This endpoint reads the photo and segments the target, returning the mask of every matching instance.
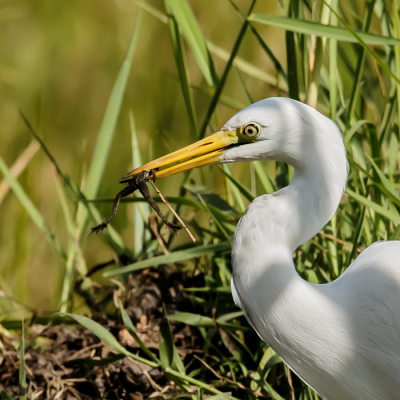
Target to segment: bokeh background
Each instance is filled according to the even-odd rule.
[[[26,115],[60,164],[78,185],[86,175],[108,100],[131,37],[140,7],[131,0],[107,1],[24,1],[2,1],[0,11],[0,112],[1,128],[0,143],[1,155],[10,167],[33,140],[19,114],[20,109]],[[145,12],[120,114],[108,160],[99,191],[99,197],[113,197],[120,188],[118,179],[132,168],[132,154],[129,112],[134,114],[140,151],[144,162],[191,143],[188,121],[172,49],[168,26],[153,16]],[[57,307],[66,265],[54,251],[14,195],[10,191],[0,204],[0,269],[3,283],[17,299],[35,308],[52,310]],[[56,187],[56,175],[47,157],[39,149],[18,179],[61,243],[65,243],[67,234],[62,210]],[[205,37],[229,52],[243,22],[228,1],[218,2],[207,0],[191,4]],[[187,51],[187,67],[192,85],[202,88],[192,90],[199,120],[203,117],[209,101],[209,89],[192,55]],[[276,74],[272,64],[253,37],[247,35],[238,54],[275,78]],[[92,265],[113,256],[111,252],[95,235],[84,242],[86,263]],[[133,212],[123,205],[113,225],[133,249]],[[233,70],[228,79],[224,93],[236,101],[239,107],[248,103],[238,72]],[[261,32],[272,37],[269,45],[281,62],[285,64],[284,30],[261,26]],[[277,94],[273,86],[242,73],[253,99],[257,100]],[[165,195],[177,195],[181,179],[175,176],[166,182],[159,181],[160,188]],[[221,104],[218,108],[218,127],[236,112],[235,108]],[[277,12],[279,3],[261,1],[254,9],[258,12]],[[248,180],[246,167],[235,166],[239,179]],[[214,56],[217,72],[221,73],[226,61]],[[219,193],[223,193],[222,176],[215,179],[215,188]],[[162,10],[162,1],[149,1],[151,5]],[[249,1],[238,1],[237,5],[245,11]],[[100,209],[106,216],[111,205],[101,205]]]

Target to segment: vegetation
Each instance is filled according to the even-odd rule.
[[[218,129],[236,111],[257,100],[272,96],[286,96],[308,103],[335,121],[342,131],[350,165],[349,182],[338,211],[325,229],[293,254],[299,275],[315,284],[334,281],[365,247],[376,241],[400,238],[399,153],[400,77],[400,23],[397,0],[311,0],[241,1],[131,0],[84,2],[73,0],[62,2],[17,0],[4,2],[0,7],[0,44],[3,56],[0,65],[0,118],[3,132],[0,138],[0,273],[0,394],[5,398],[49,398],[50,394],[59,398],[139,398],[240,399],[318,399],[317,395],[284,366],[276,354],[257,337],[231,299],[230,288],[231,270],[230,245],[237,221],[253,198],[288,185],[293,168],[277,161],[206,168],[158,182],[160,189],[194,233],[198,242],[194,245],[183,230],[176,235],[165,229],[161,221],[152,216],[146,200],[138,196],[124,199],[110,229],[87,238],[91,228],[109,214],[120,176],[145,162],[179,148]],[[47,362],[54,374],[47,377],[35,368]],[[145,384],[133,377],[132,366],[140,366]],[[158,203],[170,221],[173,217],[162,203]],[[20,335],[22,319],[25,323],[25,334]],[[125,384],[116,383],[125,375]]]

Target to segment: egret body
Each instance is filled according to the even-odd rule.
[[[297,274],[293,261],[293,254],[297,247],[309,240],[319,232],[335,213],[345,188],[348,172],[348,164],[341,134],[333,122],[309,106],[286,98],[270,98],[256,103],[240,111],[225,124],[221,131],[190,146],[147,164],[125,176],[125,180],[146,169],[158,169],[157,177],[167,176],[199,166],[242,161],[265,160],[284,161],[294,167],[294,176],[289,186],[276,192],[259,197],[250,204],[237,227],[232,246],[233,279],[231,284],[234,301],[243,311],[250,324],[264,341],[269,344],[288,366],[323,398],[331,400],[391,400],[400,398],[400,243],[396,241],[375,243],[364,251],[339,278],[329,284],[313,284],[304,280]]]

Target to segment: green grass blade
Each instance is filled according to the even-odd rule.
[[[0,399],[11,400],[15,400],[10,394],[2,390],[0,390]]]
[[[21,117],[32,135],[39,143],[42,149],[53,165],[59,175],[63,180],[64,185],[68,187],[77,201],[82,201],[90,216],[96,224],[100,223],[104,218],[101,217],[99,212],[96,207],[88,201],[77,185],[73,182],[71,178],[61,167],[55,158],[49,150],[39,135],[35,131],[23,113],[20,112]],[[115,230],[110,225],[107,233],[106,231],[101,236],[110,247],[118,254],[125,254],[130,256],[130,251],[124,244],[123,240]]]
[[[338,78],[337,55],[337,39],[331,39],[329,45],[329,78],[330,112],[330,118],[334,121],[336,121],[337,95],[337,82]],[[337,26],[337,17],[332,12],[330,17],[332,26]],[[331,5],[332,9],[337,10],[338,4],[338,0],[332,0]]]
[[[237,181],[231,174],[224,170],[225,169],[220,168],[221,172],[225,175],[248,201],[251,202],[253,201],[255,197],[254,196],[249,189],[244,186]]]
[[[221,167],[220,166],[220,170],[224,173],[226,182],[225,187],[226,185],[227,197],[229,200],[228,191],[228,186],[231,191],[236,201],[238,206],[242,212],[244,212],[246,208],[243,201],[241,193],[238,187],[230,178],[231,177],[232,177],[230,168],[229,168],[228,164],[223,164],[221,169]]]
[[[195,247],[183,250],[173,252],[167,255],[158,256],[156,257],[141,261],[104,273],[107,277],[138,270],[146,268],[151,266],[154,267],[158,266],[162,264],[167,264],[171,263],[184,261],[193,258],[202,256],[208,254],[222,251],[226,251],[230,250],[231,245],[227,242],[221,242],[221,243],[209,245]]]
[[[63,187],[60,181],[60,177],[55,173],[54,175],[54,179],[57,191],[61,206],[64,216],[65,225],[67,229],[68,233],[71,237],[74,235],[75,231],[75,223],[74,223],[72,214],[68,204],[67,197]],[[56,172],[55,169],[54,172]]]
[[[253,34],[254,35],[264,51],[268,56],[273,63],[279,75],[283,78],[284,82],[280,82],[276,83],[276,78],[275,77],[275,82],[273,84],[275,85],[282,90],[287,91],[288,89],[288,78],[281,64],[272,52],[272,51],[267,45],[260,35],[252,25],[250,25],[250,29]]]
[[[248,105],[240,102],[235,100],[230,97],[221,94],[220,99],[220,103],[225,105],[228,107],[238,111],[246,107]],[[194,85],[191,85],[192,88],[210,98],[212,98],[212,94],[210,93],[208,89]]]
[[[173,367],[183,375],[186,375],[186,370],[175,345],[165,306],[163,303],[163,315],[162,319],[160,323],[160,341],[159,348],[160,354],[161,364],[164,370],[170,367]],[[175,380],[175,382],[185,390],[190,392],[190,386],[180,380]]]
[[[197,314],[186,312],[181,312],[168,316],[168,320],[171,321],[184,323],[193,326],[201,328],[212,328],[216,326],[216,323],[225,329],[233,330],[234,331],[238,330],[243,331],[248,331],[249,329],[248,327],[230,323],[225,322],[225,318],[218,318],[215,323],[212,318],[203,316]],[[240,315],[244,315],[241,313],[240,311]]]
[[[400,28],[399,7],[398,0],[393,0],[393,11],[392,16],[393,20],[393,24],[394,30],[393,28],[395,38],[400,39]],[[400,78],[400,46],[399,44],[394,47],[395,57],[395,65],[396,75]],[[400,118],[400,84],[398,81],[396,85],[397,89],[397,102],[398,118]]]
[[[224,314],[220,317],[217,318],[217,321],[222,323],[236,318],[243,317],[244,315],[243,311],[235,311],[230,313]]]
[[[218,218],[222,220],[226,220],[226,218],[221,218],[221,212],[227,215],[236,216],[240,213],[235,209],[225,200],[213,192],[212,190],[200,185],[187,184],[183,187],[189,192],[190,192],[196,199],[199,193],[205,201],[207,205],[211,210]],[[198,202],[195,203],[200,206]],[[204,207],[198,207],[203,208]]]
[[[47,224],[43,217],[27,195],[24,190],[20,184],[12,175],[10,171],[5,163],[0,156],[0,171],[4,176],[7,180],[11,188],[15,194],[22,205],[28,213],[33,221],[36,225],[44,234],[49,242],[54,248],[59,255],[65,260],[67,260],[67,256],[61,245],[56,238]]]
[[[141,362],[154,368],[158,368],[158,364],[154,362],[135,355],[124,348],[110,332],[105,328],[103,326],[87,317],[75,314],[63,314],[69,316],[76,320],[79,324],[83,326],[89,330],[94,334],[105,344],[118,354],[122,354],[135,360]]]
[[[314,63],[309,84],[307,96],[307,104],[314,108],[317,108],[320,81],[320,77],[321,69],[323,66],[324,44],[322,37],[316,37],[316,45],[315,52]]]
[[[372,201],[358,194],[350,189],[346,188],[346,193],[357,201],[376,212],[392,221],[396,224],[400,224],[400,216],[395,214],[389,210],[385,209],[383,206],[379,205]]]
[[[233,241],[225,229],[220,222],[212,213],[205,202],[200,194],[198,194],[198,197],[200,201],[203,205],[205,209],[209,214],[216,224],[224,236],[226,240],[230,243]]]
[[[295,100],[299,100],[299,85],[298,78],[297,65],[296,46],[295,41],[294,34],[292,30],[286,30],[285,34],[286,42],[287,73],[289,92],[289,97]],[[291,6],[287,11],[292,14]],[[292,21],[297,21],[294,19],[289,19]],[[251,15],[248,19],[251,20]]]
[[[382,69],[398,83],[400,83],[400,79],[392,72],[388,66],[384,64],[381,59],[366,45],[371,43],[364,42],[365,34],[358,32],[353,31],[347,23],[324,1],[325,3],[331,10],[336,16],[340,22],[344,25],[347,30],[354,38],[364,49],[369,55],[377,61],[378,65],[380,65]],[[400,43],[392,43],[395,44],[400,44]]]
[[[150,237],[149,231],[145,232],[145,225],[149,220],[150,211],[148,204],[142,204],[134,204],[133,208],[134,212],[134,249],[136,257],[143,249],[144,240],[148,240]],[[131,111],[129,115],[130,119],[131,134],[132,148],[132,154],[133,170],[139,167],[143,164],[142,161],[139,148],[135,123],[134,116]],[[139,197],[144,198],[140,194],[135,195]]]
[[[238,56],[237,55],[234,61],[234,66],[241,71],[252,77],[257,79],[263,82],[276,86],[276,77],[261,69],[256,66],[248,61]],[[229,61],[231,53],[208,40],[207,42],[210,52],[226,62]],[[279,83],[279,88],[284,91],[289,90],[285,81]]]
[[[239,361],[243,363],[246,367],[253,368],[254,366],[254,356],[251,351],[248,347],[235,333],[231,332],[227,332],[221,329],[219,331],[221,338],[225,345],[234,357]]]
[[[367,155],[366,154],[367,157],[370,161],[376,173],[387,192],[391,195],[390,199],[396,199],[397,203],[400,204],[400,199],[397,191],[393,184],[390,181],[385,175],[379,167],[374,161],[372,158]]]
[[[165,306],[163,303],[163,315],[162,319],[160,323],[160,334],[159,349],[161,364],[164,370],[171,366],[173,362],[174,350],[174,343],[172,334],[166,314]]]
[[[272,51],[266,44],[262,38],[252,25],[250,23],[250,29],[253,34],[259,43],[261,47],[270,59],[278,73],[281,75],[287,85],[288,81],[287,76],[282,67],[279,61],[275,56]],[[241,11],[239,7],[231,0],[229,0],[230,3],[235,9],[239,15],[243,20],[247,18],[246,17]],[[274,80],[276,81],[275,77]]]
[[[379,192],[377,193],[385,195],[388,198],[395,204],[400,207],[400,198],[396,192],[390,181],[384,175],[380,169],[374,176],[369,173],[358,164],[353,161],[349,162],[354,166],[372,181],[373,185],[378,188]],[[379,178],[383,184],[379,183],[376,180]],[[374,163],[373,164],[374,167]]]
[[[361,234],[364,221],[365,211],[365,207],[362,207],[355,231],[353,236],[353,240],[352,243],[353,247],[349,256],[347,260],[346,267],[350,266],[354,258],[355,258]]]
[[[230,287],[232,276],[232,274],[227,264],[228,264],[227,259],[222,257],[215,257],[214,260],[213,260],[218,268],[219,276],[221,280],[222,285],[227,288]]]
[[[68,312],[68,301],[70,294],[73,281],[74,271],[74,265],[76,258],[76,254],[75,249],[72,242],[70,246],[69,246],[67,262],[66,263],[66,267],[61,293],[60,309],[59,307],[60,312]]]
[[[266,193],[271,193],[275,191],[276,191],[276,186],[275,188],[274,184],[265,171],[261,162],[262,161],[254,161],[253,164],[254,167],[257,175],[261,182]]]
[[[39,143],[42,149],[51,162],[54,166],[58,174],[63,178],[64,184],[68,186],[71,190],[76,198],[80,200],[84,198],[84,195],[80,191],[77,185],[75,185],[69,176],[61,167],[49,150],[41,138],[34,129],[24,114],[20,110],[20,115],[24,123],[32,135]]]
[[[308,69],[311,69],[311,76],[308,83],[307,98],[307,104],[316,109],[318,104],[319,88],[322,82],[321,81],[321,75],[324,71],[324,64],[323,62],[326,45],[326,38],[316,37],[316,42],[313,65],[309,65],[309,56],[304,56],[308,53],[304,35],[299,35],[304,47],[302,53],[303,62],[302,63],[302,69],[303,81],[307,80],[304,75],[308,74]],[[326,26],[329,22],[330,16],[330,9],[323,3],[320,18],[320,23]],[[304,18],[304,15],[300,16]],[[305,82],[304,86],[306,86]]]
[[[249,24],[247,18],[243,23],[235,42],[229,59],[226,65],[220,81],[219,81],[206,113],[198,136],[198,140],[204,138],[206,131],[207,127],[214,112],[218,103],[221,94],[226,82],[227,78],[239,49]],[[253,0],[248,13],[250,14],[255,4],[256,0]]]
[[[262,376],[265,376],[268,370],[277,364],[282,363],[282,360],[275,354],[273,355],[272,355],[266,363],[264,367],[263,366]]]
[[[16,297],[13,292],[13,291],[1,273],[0,275],[0,289],[3,293],[3,295],[1,299],[0,300],[1,308],[3,312],[3,317],[1,322],[4,322],[3,319],[11,317],[15,318],[14,313],[15,311],[19,311],[20,310],[15,310],[15,303],[10,299],[15,299]],[[0,322],[0,330],[2,324]]]
[[[348,145],[351,140],[351,139],[356,132],[357,132],[359,128],[365,124],[371,123],[370,121],[366,120],[360,120],[356,122],[345,132],[344,139],[345,148]]]
[[[197,21],[187,0],[166,0],[175,17],[177,22],[183,33],[202,73],[209,85],[216,87],[218,80],[215,72],[215,68],[210,54],[207,47],[206,42]]]
[[[179,30],[178,25],[173,15],[169,15],[169,25],[173,51],[175,60],[177,66],[179,78],[184,99],[187,113],[189,120],[189,125],[191,138],[194,142],[197,137],[197,121],[193,98],[192,95],[187,74],[184,48]],[[167,14],[171,14],[168,10],[168,0],[164,0],[165,7],[167,11]]]
[[[175,377],[197,386],[206,390],[213,394],[220,395],[222,394],[222,392],[203,382],[199,380],[193,378],[187,375],[184,375],[170,368],[167,368],[165,372],[173,377]],[[239,400],[236,398],[231,396],[230,399],[235,400]]]
[[[234,62],[234,66],[243,72],[250,76],[272,85],[276,86],[276,77],[271,75],[262,69],[257,67],[253,64],[238,56],[237,55]],[[137,5],[147,12],[152,15],[165,24],[169,23],[168,22],[168,17],[164,14],[155,8],[148,4],[138,0],[133,0]],[[212,42],[212,41],[205,39],[208,48],[210,52],[219,58],[227,62],[229,59],[231,53]],[[279,88],[284,91],[287,91],[287,86],[285,82],[279,82]],[[236,106],[229,105],[234,108],[241,109],[245,107],[241,106]]]
[[[228,400],[232,397],[230,397],[231,393],[230,392],[228,393],[222,393],[218,395],[212,396],[207,397],[207,400]]]
[[[248,104],[250,104],[254,103],[254,101],[247,87],[245,80],[243,78],[242,74],[240,70],[238,70],[238,74],[243,88],[245,92]]]
[[[389,94],[389,98],[387,102],[386,103],[385,109],[380,126],[379,127],[379,136],[380,144],[382,144],[384,137],[385,139],[385,134],[390,123],[391,118],[394,107],[394,105],[396,101],[397,89],[398,84],[391,86]],[[400,76],[400,73],[398,73],[398,76]]]
[[[350,32],[345,29],[329,25],[325,25],[315,22],[295,19],[287,17],[270,14],[251,14],[248,19],[252,22],[256,22],[284,29],[289,31],[303,34],[319,36],[346,42],[356,43],[359,41]],[[400,40],[390,37],[381,36],[360,32],[355,32],[358,37],[367,45],[396,45],[400,44]]]
[[[155,363],[159,364],[160,362],[153,354],[145,345],[142,341],[137,334],[135,329],[129,316],[123,307],[120,298],[118,301],[120,310],[124,325],[128,331],[137,343],[144,353],[148,355],[150,359],[154,361]]]
[[[267,392],[270,397],[274,400],[285,400],[285,398],[279,395],[274,389],[270,383],[269,383],[265,380],[261,380],[253,378],[255,382]]]
[[[142,0],[132,0],[133,2],[144,10],[158,19],[162,22],[166,24],[168,23],[168,18],[165,14],[149,4]]]
[[[357,63],[355,75],[355,79],[354,80],[348,108],[348,123],[353,122],[354,118],[355,107],[357,100],[359,92],[360,87],[360,83],[363,75],[364,67],[366,56],[366,52],[364,48],[359,52]],[[365,13],[362,31],[367,33],[370,27],[371,21],[372,19],[374,6],[376,1],[374,0],[370,0],[367,5]]]
[[[127,83],[129,74],[139,35],[142,16],[141,10],[139,13],[134,31],[130,41],[126,55],[121,67],[110,96],[103,119],[97,140],[88,174],[87,184],[85,190],[85,194],[88,198],[92,198],[96,196],[99,188],[108,157],[109,152],[112,140],[119,115],[121,106]],[[87,214],[86,210],[82,216],[80,226],[80,231],[82,231],[83,227],[86,222]]]
[[[76,257],[76,247],[74,241],[75,229],[75,225],[73,221],[72,215],[68,205],[66,196],[63,188],[59,180],[59,176],[55,174],[55,179],[56,187],[59,197],[62,209],[63,209],[65,224],[67,228],[69,238],[68,239],[68,250],[66,266],[61,293],[60,312],[67,312],[67,304],[73,279],[74,265]]]
[[[179,322],[198,327],[214,327],[215,325],[212,318],[203,316],[197,314],[186,312],[181,312],[168,316],[169,321]]]
[[[32,140],[30,144],[21,153],[18,158],[9,169],[14,177],[17,179],[26,168],[40,147],[36,140]],[[0,180],[0,205],[1,205],[8,192],[10,188],[7,180]]]
[[[21,393],[20,397],[19,395],[19,400],[26,400],[26,390],[27,386],[26,381],[25,360],[25,351],[24,330],[24,323],[22,320],[21,327],[20,349],[19,362],[20,360],[19,373],[19,382]]]

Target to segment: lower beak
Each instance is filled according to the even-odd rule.
[[[120,183],[123,183],[128,181],[138,174],[145,171],[155,170],[157,178],[169,176],[195,168],[203,166],[221,163],[224,161],[224,151],[233,146],[242,143],[247,143],[239,135],[236,131],[221,131],[212,135],[193,144],[144,165],[134,170],[122,177]]]

